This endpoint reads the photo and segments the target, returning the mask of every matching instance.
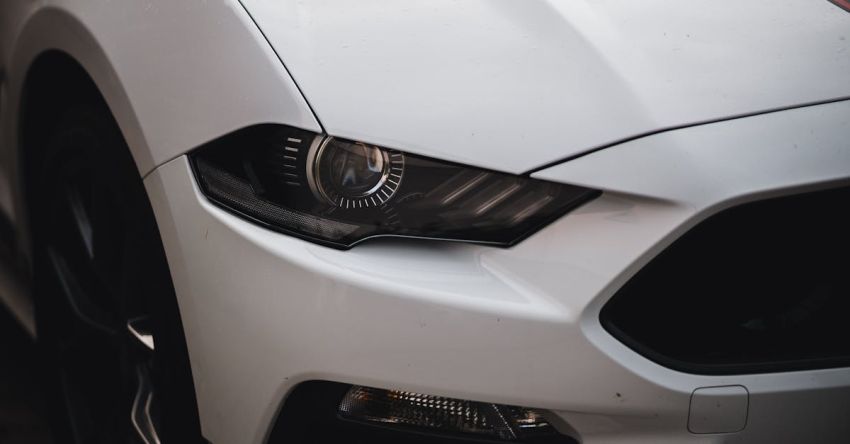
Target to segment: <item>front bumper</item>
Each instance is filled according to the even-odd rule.
[[[512,248],[404,240],[376,240],[347,251],[334,250],[265,230],[211,205],[199,192],[185,156],[158,167],[145,181],[165,245],[186,332],[204,434],[212,443],[263,443],[287,394],[301,381],[326,380],[552,410],[564,432],[577,434],[583,442],[713,442],[733,438],[748,442],[839,441],[850,433],[850,369],[838,369],[740,376],[703,376],[673,371],[645,359],[607,334],[598,321],[600,308],[623,283],[669,243],[704,217],[736,203],[807,189],[827,187],[850,178],[850,104],[841,102],[675,131],[629,142],[539,173],[539,177],[606,190],[604,194]],[[688,429],[692,395],[699,387],[743,386],[747,394],[746,428],[734,434],[694,434]]]

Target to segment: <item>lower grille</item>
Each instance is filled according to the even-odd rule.
[[[663,365],[682,371],[705,374],[739,374],[850,366],[850,187],[766,200],[732,208],[706,220],[684,235],[630,280],[602,309],[601,320],[606,330],[637,352]]]

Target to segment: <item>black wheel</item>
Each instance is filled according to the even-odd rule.
[[[49,132],[32,170],[29,195],[33,228],[34,287],[39,345],[44,354],[51,392],[55,395],[52,429],[58,443],[201,443],[195,397],[178,309],[159,234],[143,184],[125,142],[104,104],[81,104],[68,109]]]

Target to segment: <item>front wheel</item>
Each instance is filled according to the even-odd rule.
[[[50,132],[30,184],[33,227],[34,288],[39,345],[45,357],[47,373],[55,399],[51,418],[56,442],[111,444],[122,443],[148,444],[201,442],[196,404],[183,333],[174,292],[155,220],[138,171],[114,121],[103,105],[84,104],[69,109]]]

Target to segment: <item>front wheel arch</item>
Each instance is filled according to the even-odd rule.
[[[114,167],[122,172],[121,181],[130,181],[138,184],[138,204],[144,207],[155,235],[164,275],[168,281],[169,290],[160,305],[163,318],[167,319],[168,338],[174,345],[168,348],[174,351],[167,359],[174,361],[175,378],[183,383],[178,385],[186,390],[178,396],[187,401],[180,403],[187,406],[181,419],[185,426],[186,434],[200,438],[200,426],[194,389],[182,325],[177,304],[156,222],[135,161],[108,106],[94,83],[82,67],[66,54],[56,51],[51,51],[40,56],[33,65],[27,80],[22,102],[20,150],[20,167],[27,205],[32,256],[32,271],[37,285],[41,267],[36,259],[39,251],[38,204],[45,199],[39,196],[40,172],[48,161],[50,139],[67,118],[80,110],[91,110],[102,118],[103,126],[119,142],[111,144],[108,157]]]

